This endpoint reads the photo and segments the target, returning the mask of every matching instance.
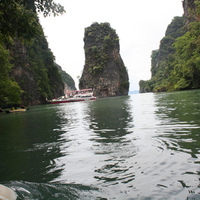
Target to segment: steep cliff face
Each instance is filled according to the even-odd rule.
[[[22,92],[21,97],[22,104],[30,104],[28,105],[35,104],[39,104],[40,102],[40,96],[37,89],[38,88],[37,83],[34,77],[34,74],[31,68],[28,55],[26,46],[19,41],[15,40],[14,44],[8,48],[10,52],[12,58],[11,61],[12,65],[13,65],[11,74],[11,78],[15,78],[14,79],[18,84],[19,85]]]
[[[23,44],[15,38],[14,45],[8,45],[7,48],[9,49],[11,57],[12,57],[11,61],[13,65],[11,76],[19,85],[22,92],[21,95],[21,103],[29,105],[32,105],[45,103],[46,99],[50,99],[54,97],[58,97],[64,94],[64,84],[58,69],[54,64],[54,57],[52,53],[48,47],[48,44],[44,35],[36,35],[31,42],[26,42]]]
[[[146,81],[141,80],[139,84],[140,84],[140,92],[154,92],[173,91],[177,90],[200,89],[200,69],[199,65],[200,51],[200,0],[184,0],[183,3],[184,13],[183,17],[176,17],[168,27],[166,32],[166,36],[161,40],[159,49],[152,52],[152,60],[151,67],[152,77],[150,80]]]
[[[165,36],[160,42],[160,45],[158,50],[156,50],[152,51],[151,60],[151,76],[152,76],[150,80],[146,81],[141,80],[139,83],[140,87],[140,93],[151,92],[163,92],[168,90],[169,81],[169,77],[171,72],[173,68],[173,64],[175,49],[173,45],[173,44],[178,37],[182,36],[185,32],[185,27],[184,29],[185,21],[183,17],[175,17],[172,21],[168,26],[166,31]]]
[[[197,20],[197,15],[196,17],[194,11],[196,7],[195,2],[195,0],[184,0],[183,3],[184,15],[186,18],[186,24],[187,24],[195,20],[196,18]]]
[[[46,17],[52,14],[55,16],[65,13],[64,7],[54,2],[53,0],[49,1],[40,1],[35,0],[27,1],[22,1],[14,0],[12,1],[5,1],[0,3],[0,70],[0,107],[5,107],[22,104],[29,105],[40,104],[46,102],[46,98],[50,99],[51,98],[60,96],[64,94],[64,84],[58,69],[54,64],[54,57],[49,47],[38,19],[39,13]]]
[[[79,86],[80,89],[90,88],[94,88],[94,95],[100,97],[127,95],[129,88],[129,80],[127,71],[119,52],[119,39],[115,31],[111,28],[109,23],[94,23],[89,27],[85,29],[84,41],[85,59],[85,63],[82,75],[80,79]]]

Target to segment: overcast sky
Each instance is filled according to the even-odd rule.
[[[83,70],[85,59],[83,45],[84,29],[89,26],[94,22],[102,23],[103,22],[109,22],[112,28],[116,30],[120,40],[120,54],[128,71],[131,91],[140,89],[138,84],[140,80],[148,80],[151,76],[150,70],[151,66],[151,51],[159,48],[160,41],[164,36],[167,27],[175,16],[182,16],[183,12],[182,4],[182,0],[55,0],[56,3],[59,3],[65,7],[66,12],[64,15],[56,17],[51,16],[51,17],[44,18],[40,16],[40,21],[44,30],[45,35],[49,44],[49,47],[52,51],[56,59],[56,62],[75,80],[77,89],[78,89],[78,76],[81,76]]]

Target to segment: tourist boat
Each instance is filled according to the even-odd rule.
[[[54,104],[65,103],[74,102],[85,101],[92,100],[96,100],[96,97],[93,96],[93,90],[91,89],[84,89],[82,90],[78,90],[67,92],[66,92],[65,96],[60,97],[56,99],[53,99],[47,102],[51,103],[49,104]]]

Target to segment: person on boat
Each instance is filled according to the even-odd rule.
[[[23,105],[21,105],[21,109],[25,109],[25,106]]]
[[[15,110],[14,106],[13,108],[12,106],[11,110]]]
[[[0,112],[3,112],[2,108],[0,106]]]

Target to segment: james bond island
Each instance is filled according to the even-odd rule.
[[[120,52],[119,38],[115,30],[111,28],[109,23],[93,23],[91,26],[86,28],[84,38],[85,62],[84,69],[80,80],[79,87],[80,89],[89,88],[93,88],[94,92],[94,96],[101,97],[118,96],[127,95],[129,90],[129,79],[127,71],[119,52]]]

